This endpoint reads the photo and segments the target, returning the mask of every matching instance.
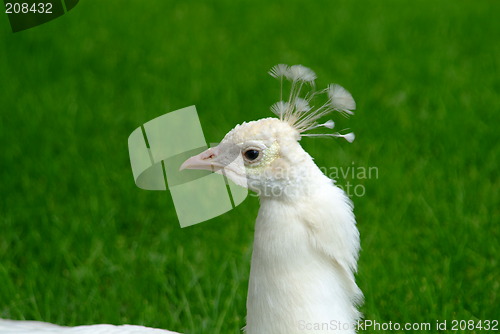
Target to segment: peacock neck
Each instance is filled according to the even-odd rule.
[[[246,333],[254,334],[354,333],[353,326],[358,315],[353,294],[359,294],[359,290],[354,282],[352,272],[344,266],[340,265],[315,247],[310,228],[303,218],[311,213],[310,203],[314,203],[315,196],[322,196],[322,192],[309,193],[309,198],[302,201],[292,201],[269,197],[261,197],[261,206],[256,223],[247,305],[247,322]],[[351,235],[337,235],[333,240],[353,237]],[[348,229],[338,229],[340,234]],[[333,187],[331,183],[325,186]]]

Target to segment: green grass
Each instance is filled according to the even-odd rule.
[[[164,113],[196,104],[208,142],[217,142],[231,128],[242,121],[271,116],[268,107],[278,99],[278,83],[265,73],[275,63],[302,64],[312,67],[318,74],[320,88],[331,81],[340,83],[352,92],[358,103],[358,111],[348,124],[359,136],[352,146],[340,140],[304,139],[303,144],[321,166],[351,166],[378,167],[378,178],[350,180],[365,187],[366,195],[353,198],[362,244],[358,281],[366,300],[362,308],[365,318],[382,322],[432,322],[439,320],[499,319],[498,306],[500,302],[500,181],[498,171],[500,159],[500,99],[500,46],[498,42],[500,2],[496,1],[371,1],[350,1],[238,1],[84,1],[63,17],[35,28],[12,35],[5,15],[0,16],[0,192],[0,318],[44,320],[66,325],[101,323],[134,323],[191,333],[237,333],[243,327],[253,228],[259,201],[251,197],[235,210],[202,224],[180,230],[169,193],[144,191],[134,186],[127,151],[127,137],[137,126]]]

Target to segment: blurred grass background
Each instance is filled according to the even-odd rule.
[[[336,81],[352,92],[359,106],[356,115],[347,124],[359,135],[352,146],[340,140],[303,139],[303,145],[322,167],[377,167],[379,178],[338,181],[360,185],[367,191],[363,197],[353,196],[362,244],[358,281],[367,301],[362,308],[365,318],[382,322],[432,322],[439,320],[499,319],[500,182],[498,172],[500,157],[499,114],[500,2],[496,1],[275,1],[88,1],[84,1],[63,17],[32,29],[12,34],[5,14],[0,18],[0,318],[44,320],[66,325],[101,323],[133,323],[191,333],[237,333],[244,326],[245,304],[254,221],[259,201],[251,197],[235,210],[208,222],[180,230],[169,193],[144,191],[134,187],[128,156],[127,137],[137,126],[166,112],[196,104],[208,142],[218,142],[228,130],[240,122],[270,116],[268,107],[279,98],[278,83],[265,74],[276,63],[303,64],[317,71],[319,88]]]

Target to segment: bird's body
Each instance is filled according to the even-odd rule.
[[[126,325],[117,326],[104,324],[100,325],[79,326],[73,327],[65,327],[43,322],[33,321],[22,321],[4,320],[0,319],[0,334],[178,334],[180,333],[165,330],[146,327],[142,326]]]
[[[354,325],[360,315],[356,307],[362,301],[362,294],[355,282],[354,275],[356,271],[359,248],[359,235],[354,217],[352,203],[342,190],[320,171],[309,154],[298,143],[303,136],[327,136],[342,137],[352,142],[354,134],[304,134],[321,126],[332,129],[334,125],[332,120],[320,125],[315,120],[335,110],[345,115],[351,115],[355,105],[351,95],[339,85],[331,85],[324,91],[308,93],[304,98],[300,98],[301,88],[306,84],[314,85],[315,73],[300,65],[290,66],[278,65],[269,73],[282,82],[284,77],[292,82],[289,100],[276,103],[272,109],[280,118],[268,118],[238,125],[227,134],[219,145],[185,161],[180,169],[208,169],[221,173],[239,185],[247,187],[259,195],[261,206],[257,217],[247,302],[247,323],[245,330],[247,334],[319,334],[336,333],[351,334],[355,332]],[[23,323],[0,322],[0,333],[17,334],[37,333],[78,334],[100,333],[107,334],[121,334],[174,333],[135,326],[118,327],[102,325],[69,328],[37,323],[36,330],[22,330]],[[320,93],[327,93],[328,101],[319,108],[310,107],[309,103]],[[10,325],[12,330],[1,332]]]

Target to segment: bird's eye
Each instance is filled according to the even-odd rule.
[[[254,149],[249,149],[245,151],[244,154],[245,159],[250,162],[254,161],[259,157],[260,153],[258,150]]]

